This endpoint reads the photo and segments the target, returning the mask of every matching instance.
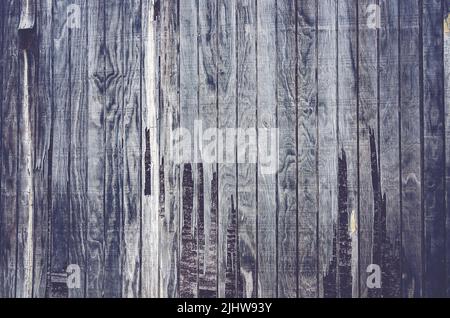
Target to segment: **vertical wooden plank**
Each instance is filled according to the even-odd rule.
[[[166,1],[162,3],[161,14],[161,91],[162,115],[160,150],[160,163],[163,167],[161,181],[163,185],[163,199],[160,216],[160,297],[178,297],[178,283],[179,227],[180,171],[176,156],[175,142],[173,138],[173,132],[180,126],[179,101],[179,26],[179,1]]]
[[[444,124],[444,88],[443,49],[442,11],[443,5],[442,0],[422,1],[422,40],[423,46],[422,50],[423,60],[422,70],[423,74],[423,145],[423,168],[424,242],[425,258],[424,269],[424,297],[442,297],[446,295],[445,232],[445,198],[444,177],[445,173]]]
[[[383,238],[382,257],[382,296],[389,297],[401,297],[401,272],[400,263],[401,251],[400,176],[400,161],[399,110],[399,84],[399,36],[398,3],[385,0],[379,3],[381,11],[381,27],[379,31],[380,40],[379,59],[380,107],[379,111],[380,133],[380,159],[381,193],[385,196],[386,204],[386,210],[385,222],[380,225],[386,236]]]
[[[420,77],[420,40],[419,1],[399,1],[400,49],[400,77],[401,119],[400,124],[401,152],[402,226],[402,297],[422,297],[422,203],[421,186],[422,182],[421,151],[421,103],[420,98],[421,86],[419,81]]]
[[[18,94],[19,80],[19,74],[17,32],[17,27],[19,22],[20,6],[19,2],[15,0],[11,0],[4,3],[3,16],[4,17],[3,42],[4,57],[2,79],[3,94],[2,103],[2,111],[1,139],[2,145],[1,152],[1,182],[0,229],[1,240],[0,267],[0,297],[5,298],[15,297],[15,272],[16,268],[17,228],[16,218],[17,208],[17,186],[16,182],[17,174],[18,140],[17,131],[18,127],[17,110],[19,106]]]
[[[21,8],[20,20],[18,25],[19,55],[19,104],[17,109],[18,123],[18,129],[17,133],[19,138],[18,151],[17,192],[17,239],[16,282],[16,292],[15,297],[20,298],[32,297],[33,261],[33,243],[34,237],[33,226],[34,222],[33,163],[33,144],[32,133],[34,125],[34,113],[36,105],[36,56],[34,48],[36,44],[35,16],[36,3],[31,0],[22,0],[20,4]]]
[[[276,297],[277,288],[276,229],[277,220],[276,187],[277,151],[278,147],[276,137],[272,140],[271,129],[276,129],[276,85],[277,81],[276,60],[276,0],[257,1],[257,49],[257,108],[258,112],[257,121],[259,147],[258,151],[257,198],[258,212],[257,219],[257,261],[258,265],[257,272],[257,296],[263,298]]]
[[[123,23],[124,4],[109,1],[105,1],[105,97],[105,142],[104,146],[105,158],[105,197],[104,216],[105,226],[104,230],[105,236],[105,279],[104,292],[105,297],[120,297],[122,292],[122,265],[120,259],[120,240],[122,231],[123,203],[123,123],[124,110],[123,99],[124,89],[123,85],[124,73],[124,68],[123,46],[124,42]]]
[[[237,172],[235,163],[236,157],[236,141],[235,136],[227,136],[224,142],[227,150],[223,158],[219,158],[218,176],[219,188],[218,192],[219,222],[218,255],[218,297],[236,297],[236,279],[237,275],[236,248],[237,231],[234,226],[237,192]],[[219,129],[236,128],[237,112],[236,96],[236,0],[218,0],[218,105]]]
[[[51,100],[52,92],[52,11],[52,0],[47,0],[38,2],[37,11],[37,21],[38,45],[39,49],[38,53],[37,70],[38,74],[37,83],[38,88],[37,101],[37,106],[35,110],[35,130],[34,143],[35,147],[34,174],[34,235],[35,239],[34,246],[34,268],[33,297],[42,298],[47,296],[46,290],[47,285],[48,259],[50,249],[49,232],[49,204],[50,182],[49,177],[50,160],[49,155],[51,132],[50,127],[52,118],[51,114],[52,108]]]
[[[337,106],[338,120],[338,149],[341,160],[341,167],[345,172],[345,177],[341,174],[343,184],[339,184],[341,197],[339,203],[342,207],[339,211],[337,224],[339,253],[338,257],[337,282],[339,289],[338,296],[346,298],[351,297],[358,297],[358,278],[358,236],[356,224],[358,217],[358,156],[357,141],[358,129],[357,72],[357,4],[355,0],[347,1],[339,0],[338,5],[337,28],[338,46],[337,50],[338,58],[338,96]]]
[[[444,92],[445,118],[445,148],[446,152],[445,156],[446,160],[446,180],[445,185],[446,209],[445,207],[446,215],[446,261],[447,267],[446,271],[447,293],[448,298],[450,295],[450,252],[449,248],[450,240],[450,1],[446,0],[444,3],[444,10],[443,14],[444,18],[443,28],[444,42],[444,72],[445,80],[444,86],[445,94]]]
[[[86,186],[88,177],[87,164],[88,159],[87,148],[88,138],[87,134],[88,124],[87,65],[86,57],[88,53],[87,42],[87,0],[77,0],[72,3],[72,7],[66,7],[67,18],[70,46],[69,54],[70,68],[70,76],[69,80],[71,113],[69,160],[70,160],[70,211],[69,220],[70,226],[69,231],[69,264],[77,265],[80,269],[80,288],[69,288],[69,297],[78,298],[85,296],[86,254],[86,232],[88,199]],[[79,14],[75,10],[79,10]]]
[[[198,258],[197,239],[198,231],[196,222],[198,209],[194,204],[194,193],[196,189],[195,182],[196,180],[195,175],[196,167],[192,164],[194,151],[193,147],[194,139],[194,123],[197,117],[199,104],[198,87],[199,83],[198,72],[198,40],[197,36],[198,28],[198,2],[195,0],[180,1],[179,13],[180,17],[180,124],[183,137],[182,141],[187,141],[186,154],[182,152],[179,164],[183,167],[180,171],[181,187],[181,194],[180,229],[181,233],[180,240],[180,297],[186,297],[190,298],[198,296],[198,280],[197,275],[200,270],[198,267]]]
[[[124,109],[123,120],[123,152],[123,227],[122,248],[120,252],[122,259],[122,297],[136,298],[140,296],[141,284],[141,248],[142,244],[140,232],[141,228],[141,176],[140,172],[142,148],[141,136],[142,130],[141,126],[142,120],[141,105],[141,41],[142,31],[141,8],[141,0],[133,0],[124,3],[123,24],[123,79],[123,92],[124,96],[123,105]]]
[[[52,159],[51,167],[51,227],[52,243],[51,250],[50,297],[68,297],[68,291],[66,281],[60,278],[65,277],[69,259],[69,236],[70,226],[69,222],[70,214],[70,194],[69,181],[70,162],[71,124],[70,83],[69,36],[66,9],[66,4],[61,2],[55,2],[53,8],[53,44],[52,53],[53,69],[52,84],[53,88],[52,105],[52,140],[51,151]]]
[[[104,293],[104,261],[105,242],[104,231],[104,193],[105,171],[104,140],[104,131],[105,73],[105,64],[104,11],[104,1],[89,1],[88,14],[88,123],[87,131],[88,137],[88,162],[87,166],[88,172],[87,188],[88,192],[87,243],[87,258],[86,262],[87,276],[86,297],[102,297]]]
[[[338,158],[337,147],[337,88],[337,30],[336,1],[332,0],[318,1],[318,63],[318,123],[319,127],[318,138],[318,167],[319,189],[319,219],[318,223],[319,235],[318,249],[319,257],[319,297],[336,297],[337,288],[336,283],[336,256],[337,212],[338,208],[337,203],[337,162]]]
[[[159,55],[159,0],[142,0],[142,18],[143,30],[141,48],[141,82],[142,106],[142,131],[141,136],[142,144],[141,148],[143,156],[141,170],[142,223],[141,228],[142,235],[141,268],[141,297],[159,297],[159,181],[159,128],[158,124],[159,108],[159,65],[158,61]]]
[[[198,209],[205,213],[199,216],[198,222],[199,240],[199,297],[217,297],[217,263],[218,207],[218,174],[217,169],[218,151],[223,151],[223,146],[220,142],[217,133],[211,136],[205,135],[199,142],[207,158],[202,158],[203,170],[203,193],[197,195],[202,198],[204,205]],[[198,57],[199,86],[198,87],[199,119],[202,126],[202,135],[208,129],[214,129],[218,128],[217,97],[218,74],[217,67],[217,46],[218,42],[217,27],[217,1],[199,0],[198,15],[198,34],[199,38]],[[213,143],[220,148],[215,151],[209,152],[206,146]]]
[[[278,226],[277,230],[278,270],[278,296],[287,298],[297,296],[297,206],[297,117],[296,104],[297,100],[296,81],[297,54],[296,41],[296,1],[290,0],[277,2],[277,89],[277,124],[279,131],[278,186]]]
[[[257,154],[256,117],[257,113],[256,104],[256,53],[255,49],[256,43],[256,0],[244,0],[237,3],[237,32],[236,36],[237,44],[237,122],[238,130],[237,134],[238,192],[237,206],[238,220],[238,271],[238,297],[250,298],[256,296],[256,218],[257,211],[256,194],[256,161]]]
[[[377,61],[378,57],[378,35],[377,26],[372,25],[371,21],[373,12],[373,5],[377,6],[377,1],[373,0],[366,0],[358,2],[358,18],[359,24],[358,41],[359,45],[358,50],[358,73],[359,93],[358,97],[359,105],[358,111],[359,173],[359,246],[360,282],[360,296],[365,297],[369,296],[369,292],[366,282],[368,274],[366,270],[370,264],[378,261],[377,265],[381,265],[378,260],[373,258],[373,250],[377,248],[374,244],[373,239],[375,234],[374,229],[374,212],[378,207],[379,202],[375,202],[375,195],[372,182],[371,150],[370,145],[370,135],[372,131],[375,138],[375,148],[378,152],[378,65]]]

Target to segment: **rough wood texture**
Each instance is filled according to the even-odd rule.
[[[0,297],[418,297],[449,296],[450,163],[449,66],[449,0],[346,0],[162,0],[99,1],[0,0]],[[381,288],[373,288],[370,267],[381,266]]]

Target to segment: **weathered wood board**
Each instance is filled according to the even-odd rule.
[[[0,0],[0,297],[89,297],[257,297],[306,298],[329,297],[450,297],[450,2],[446,0],[171,0],[90,1]]]

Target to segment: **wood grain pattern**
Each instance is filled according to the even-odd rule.
[[[339,259],[338,278],[337,282],[339,291],[339,297],[358,297],[359,274],[358,269],[358,233],[357,229],[358,209],[358,145],[357,140],[358,128],[357,73],[358,69],[357,62],[357,13],[357,1],[339,1],[337,11],[338,46],[337,51],[338,59],[337,63],[338,85],[337,99],[338,133],[338,149],[342,162],[342,169],[346,169],[346,178],[342,179],[347,185],[338,184],[346,194],[345,202],[338,202],[343,206],[339,210],[338,220],[339,236],[339,248],[340,252]],[[350,241],[346,242],[348,234]]]
[[[141,168],[141,194],[142,214],[141,237],[142,241],[141,260],[141,297],[159,297],[159,228],[158,224],[159,214],[159,142],[159,85],[159,65],[158,61],[159,47],[159,2],[155,0],[143,0],[141,9],[142,21],[141,54],[141,73],[142,115],[141,151],[146,152],[141,154],[142,161]]]
[[[237,193],[237,172],[235,163],[236,157],[236,137],[229,137],[224,141],[227,151],[224,155],[224,160],[218,164],[218,178],[219,186],[218,195],[219,199],[218,204],[219,221],[218,236],[218,297],[236,297],[237,287],[236,283],[237,281],[237,262],[235,257],[236,245],[236,230],[232,230],[228,232],[229,225],[233,220],[233,216],[236,205]],[[233,128],[237,127],[236,80],[237,76],[236,53],[236,0],[218,0],[218,112],[219,121],[218,126],[219,129]]]
[[[160,161],[163,171],[162,181],[164,189],[159,188],[163,193],[164,202],[160,214],[160,268],[165,269],[160,272],[160,297],[178,297],[178,288],[179,236],[180,204],[179,206],[180,167],[177,163],[178,158],[176,154],[178,150],[171,135],[180,125],[179,73],[180,68],[179,63],[179,13],[177,1],[162,2],[161,11],[161,50],[166,53],[161,57],[161,93],[160,98],[162,110],[161,119]]]
[[[203,193],[198,195],[199,211],[203,211],[203,215],[198,218],[199,226],[199,287],[199,297],[217,297],[217,273],[218,225],[218,168],[219,156],[222,151],[220,132],[208,135],[206,130],[218,127],[218,70],[217,61],[218,39],[218,14],[216,1],[199,0],[198,5],[198,82],[198,118],[202,126],[202,138],[199,142],[203,149],[202,155],[207,155],[212,162],[207,161],[202,164],[203,174],[203,180],[198,181],[203,183]],[[215,145],[219,147],[216,151],[209,151],[208,145]],[[200,242],[204,243],[200,247]]]
[[[84,297],[85,293],[86,257],[86,242],[88,195],[86,186],[88,177],[87,162],[88,162],[87,145],[88,137],[86,133],[87,129],[88,103],[87,105],[88,95],[87,97],[88,89],[86,80],[88,66],[85,57],[87,54],[87,0],[78,0],[72,4],[79,5],[80,11],[80,27],[68,29],[70,40],[70,50],[69,54],[70,66],[70,98],[71,112],[70,153],[69,157],[70,161],[70,212],[69,221],[70,225],[69,254],[69,264],[76,264],[80,269],[80,287],[69,289],[69,296],[77,298]],[[68,15],[69,20],[74,17]],[[80,50],[77,48],[84,48]]]
[[[412,297],[422,296],[422,238],[423,232],[422,221],[422,188],[421,143],[421,102],[420,95],[421,89],[420,80],[420,46],[419,37],[421,25],[419,19],[419,2],[404,3],[399,1],[400,47],[400,76],[401,120],[400,124],[401,130],[400,134],[401,142],[401,158],[402,224],[402,295]]]
[[[379,99],[380,145],[380,159],[381,191],[386,197],[386,217],[385,224],[381,224],[387,237],[383,243],[382,270],[383,274],[382,281],[382,293],[384,297],[401,297],[401,266],[400,262],[401,254],[401,216],[400,183],[400,132],[399,128],[400,118],[400,98],[399,89],[400,85],[399,52],[399,29],[398,4],[390,1],[384,1],[380,3],[381,13],[381,27],[379,31],[379,62],[380,66],[379,75],[380,94]]]
[[[142,23],[141,16],[141,0],[124,2],[123,25],[123,34],[124,38],[123,51],[123,124],[120,130],[123,134],[123,187],[122,191],[123,209],[122,221],[123,227],[121,250],[122,262],[122,296],[132,298],[139,297],[141,288],[141,248],[142,242],[140,232],[142,219],[141,200],[141,155],[143,151],[141,147],[142,119],[141,114],[142,108],[141,64]]]
[[[423,63],[421,72],[423,73],[423,160],[423,169],[424,245],[425,256],[424,271],[424,297],[442,297],[446,295],[445,243],[445,200],[444,189],[445,161],[444,138],[445,134],[444,127],[445,123],[444,114],[444,87],[443,49],[442,10],[442,0],[422,1],[422,45]]]
[[[336,230],[337,214],[338,208],[337,203],[337,187],[338,183],[337,174],[338,145],[337,126],[337,65],[337,9],[335,1],[318,2],[318,41],[318,123],[319,127],[318,136],[318,168],[319,190],[318,252],[319,270],[319,297],[336,297]]]
[[[105,164],[104,148],[105,86],[105,39],[103,33],[103,29],[105,17],[104,12],[104,1],[89,2],[88,13],[88,107],[88,126],[87,130],[88,138],[88,161],[87,165],[88,173],[87,187],[88,197],[87,226],[87,254],[86,264],[87,275],[86,297],[102,297],[104,293],[105,240],[104,233],[104,200]]]
[[[238,297],[250,298],[256,296],[256,216],[257,212],[256,197],[256,160],[257,150],[255,146],[257,141],[256,130],[256,84],[256,2],[252,0],[244,0],[237,3],[236,47],[237,53],[237,125],[238,129],[237,136],[237,177],[238,189],[237,204],[238,222],[237,226],[238,236]]]
[[[449,1],[323,0],[194,0],[66,1],[0,0],[0,297],[262,297],[443,297],[449,295],[449,110]],[[381,266],[381,288],[371,286],[370,264]]]
[[[258,1],[256,8],[257,30],[257,44],[256,48],[257,70],[257,123],[259,148],[258,146],[257,187],[257,204],[258,208],[257,217],[257,296],[263,298],[277,296],[277,263],[276,254],[277,248],[276,233],[277,213],[276,190],[277,186],[276,175],[266,169],[276,170],[278,162],[276,153],[278,136],[272,137],[270,129],[276,129],[277,125],[276,121],[277,105],[276,87],[277,83],[276,78],[276,63],[272,62],[276,60],[276,0]]]

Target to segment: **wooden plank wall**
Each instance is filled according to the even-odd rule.
[[[212,0],[6,0],[0,2],[0,136],[0,297],[332,297],[450,297],[450,42],[450,1],[444,0]],[[370,284],[375,263],[381,269],[381,287],[375,288]]]

